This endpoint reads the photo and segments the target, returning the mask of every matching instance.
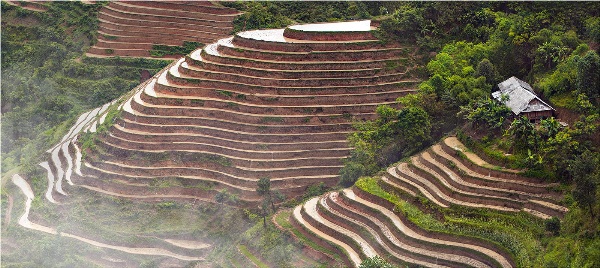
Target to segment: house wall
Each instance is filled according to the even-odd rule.
[[[538,122],[542,119],[548,118],[553,116],[553,111],[551,110],[546,110],[548,111],[543,111],[533,112],[523,113],[523,115],[527,117],[530,121]]]

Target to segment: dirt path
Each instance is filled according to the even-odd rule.
[[[300,212],[303,206],[299,205],[294,209],[293,213],[294,217],[299,223],[317,236],[322,238],[325,240],[329,241],[334,244],[338,245],[340,247],[345,250],[352,263],[357,267],[361,264],[361,260],[357,253],[349,246],[343,242],[322,232],[304,220]]]
[[[26,228],[51,234],[59,234],[64,237],[69,237],[97,247],[106,248],[120,251],[133,254],[166,256],[186,261],[201,261],[205,260],[205,258],[180,255],[161,248],[136,248],[111,245],[96,241],[72,234],[60,232],[53,228],[44,226],[31,222],[28,218],[32,202],[35,197],[30,185],[21,177],[17,173],[12,177],[12,182],[20,188],[26,198],[24,214],[20,217],[19,222],[20,225]]]
[[[161,58],[153,57],[143,57],[137,56],[133,57],[129,56],[119,56],[120,57],[140,58],[146,59],[157,60],[175,60],[179,58],[179,57],[168,56],[160,57]],[[103,55],[88,53],[85,54],[86,57],[105,58],[116,58],[117,56],[111,55]]]
[[[437,258],[448,260],[456,262],[460,262],[473,267],[478,267],[482,268],[488,266],[483,263],[475,259],[455,254],[442,253],[412,246],[405,243],[398,239],[386,225],[377,218],[366,214],[352,208],[342,202],[337,201],[339,194],[336,192],[331,194],[331,200],[337,203],[337,204],[345,209],[371,220],[394,245],[398,247],[418,254],[425,255],[437,260]],[[435,267],[431,262],[416,261],[406,257],[398,256],[399,259],[404,259],[408,262],[410,262],[427,267]],[[387,251],[395,255],[397,254],[390,250],[386,247]],[[364,223],[360,222],[359,224],[365,226],[369,223]]]
[[[500,182],[507,183],[520,184],[535,187],[540,187],[544,188],[548,186],[547,184],[539,183],[535,183],[516,180],[506,179],[495,177],[488,175],[481,174],[474,171],[462,164],[459,160],[443,151],[440,145],[434,145],[432,148],[433,151],[440,156],[455,164],[457,168],[464,171],[470,176],[477,178],[483,179],[484,180]]]
[[[52,203],[53,203],[57,204],[58,202],[54,200],[53,196],[52,195],[52,191],[54,187],[54,176],[52,172],[48,163],[49,162],[43,162],[38,165],[42,166],[42,167],[47,170],[47,174],[48,186],[47,190],[45,194],[46,199],[47,199]],[[33,191],[32,194],[33,196]]]
[[[391,211],[383,207],[363,199],[355,195],[351,189],[345,189],[344,192],[348,198],[352,199],[374,209],[378,210],[382,214],[389,218],[399,230],[410,236],[420,240],[443,245],[454,246],[458,247],[467,248],[478,251],[488,256],[497,261],[504,267],[512,267],[509,261],[503,256],[492,250],[479,246],[450,241],[436,239],[420,235],[404,225],[401,219]]]
[[[411,158],[412,162],[414,166],[421,169],[430,175],[431,179],[437,180],[443,184],[439,187],[444,187],[448,189],[453,193],[457,193],[461,195],[468,196],[479,199],[495,199],[507,201],[516,201],[515,199],[511,199],[507,198],[488,195],[470,191],[462,190],[455,187],[443,178],[440,174],[423,164],[418,156],[416,156]],[[458,199],[453,199],[459,202],[463,202],[462,204],[466,206],[479,207],[483,207],[491,209],[506,211],[511,211],[516,212],[518,210],[503,206],[493,205],[485,205],[467,201],[463,201]],[[435,184],[431,184],[436,188],[430,188],[434,191],[439,195],[445,195]],[[421,177],[422,179],[429,180]],[[426,154],[427,152],[423,153]]]
[[[321,196],[312,199],[306,202],[303,206],[307,214],[315,220],[324,225],[338,232],[347,236],[351,239],[355,241],[360,245],[362,250],[368,257],[372,257],[376,255],[374,249],[365,241],[359,236],[353,232],[350,231],[321,217],[317,210],[317,204]],[[348,244],[343,243],[342,247],[348,252],[352,261],[356,263],[357,267],[361,262],[360,255],[353,250],[349,251],[348,249],[352,249]]]
[[[283,145],[304,144],[311,145],[316,144],[339,143],[347,144],[346,140],[319,141],[311,141],[293,143],[291,142],[257,142],[241,140],[236,140],[214,136],[192,133],[185,133],[185,136],[206,138],[215,139],[227,142],[236,143],[242,143],[252,145],[261,145],[265,144],[270,145],[272,144],[277,145]],[[146,136],[183,136],[179,133],[157,133],[125,128],[117,124],[112,126],[120,131],[127,133]],[[339,147],[342,148],[347,148],[345,147]]]
[[[501,167],[493,165],[480,158],[478,155],[472,152],[463,144],[455,137],[447,137],[444,141],[447,145],[454,149],[462,152],[469,160],[478,165],[490,169],[496,169],[500,168],[501,170],[506,171],[513,173],[518,173],[519,170],[508,169]]]
[[[345,232],[341,228],[336,230],[346,234],[352,237],[359,245],[366,256],[370,257],[378,255],[374,248],[365,240],[359,235],[350,230],[344,228]],[[333,213],[336,213],[328,206],[327,199],[329,194],[326,194],[319,199],[319,203],[327,210]],[[367,230],[373,234],[381,245],[382,242],[379,237],[376,233],[372,232],[373,230],[367,226]],[[338,226],[334,222],[326,220],[334,226]],[[351,221],[352,220],[341,215],[339,216],[347,220]]]
[[[76,154],[75,159],[75,173],[80,176],[84,176],[83,175],[81,171],[82,155],[81,151],[77,145],[77,143],[76,142],[79,136],[75,136],[71,142],[73,145],[75,149]]]
[[[34,1],[21,1],[5,0],[4,2],[11,5],[15,6],[20,7],[27,10],[40,12],[44,12],[48,10],[48,8],[38,3],[31,3]]]
[[[436,160],[429,152],[425,152],[421,155],[426,161],[436,166],[446,174],[454,181],[462,185],[474,188],[479,188],[494,191],[512,193],[520,195],[526,195],[530,196],[541,197],[541,195],[537,194],[528,193],[523,191],[512,190],[503,188],[486,186],[473,183],[463,180],[460,176],[450,169],[445,165]],[[438,146],[440,145],[435,145]]]
[[[441,200],[446,200],[447,202],[459,205],[473,207],[485,208],[503,211],[517,212],[519,210],[500,206],[482,204],[465,201],[460,200],[452,197],[443,192],[440,188],[429,180],[420,176],[413,172],[408,168],[408,165],[404,165],[401,171],[408,176],[416,180],[425,185],[424,190],[436,196]],[[489,198],[489,196],[482,195],[473,193],[468,193],[455,188],[448,185],[446,185],[453,193],[455,192],[460,194],[473,196],[475,198]],[[415,166],[420,167],[416,158],[411,159],[415,165]],[[426,170],[426,172],[434,172],[432,171]]]
[[[61,149],[66,160],[67,164],[67,168],[65,172],[65,179],[69,185],[73,185],[73,183],[71,180],[72,171],[73,167],[73,160],[68,148],[70,141],[69,141],[62,143]]]
[[[352,222],[360,226],[369,232],[377,242],[385,251],[381,255],[386,255],[390,254],[395,256],[398,259],[411,263],[428,267],[446,267],[441,265],[435,265],[429,262],[420,261],[407,256],[404,256],[399,254],[389,247],[388,243],[384,242],[377,232],[370,226],[363,222],[344,215],[342,213],[338,213],[329,206],[328,207],[327,201],[329,200],[350,211],[356,212],[356,211],[343,205],[342,203],[338,201],[338,192],[333,192],[325,195],[321,200],[321,204],[325,207],[332,213],[334,213],[346,221]],[[386,238],[399,248],[403,248],[409,251],[421,254],[425,252],[416,248],[412,247],[397,240],[385,226],[380,222],[374,219],[375,226],[380,227]],[[436,254],[440,253],[433,253]]]
[[[60,146],[54,149],[51,155],[52,162],[57,172],[56,176],[54,177],[55,181],[55,188],[57,192],[65,196],[68,195],[63,191],[62,186],[62,182],[64,174],[64,170],[62,168],[62,163],[61,159],[60,161],[59,152],[61,148]],[[49,173],[51,172],[49,168]]]
[[[166,198],[189,199],[198,200],[209,203],[216,203],[214,199],[202,198],[197,197],[199,196],[185,195],[132,195],[116,193],[104,190],[96,187],[85,185],[77,185],[86,189],[97,192],[107,195],[128,198],[143,199],[162,198]]]
[[[405,192],[412,196],[417,196],[417,194],[413,191],[392,181],[387,177],[382,175],[381,180],[387,183],[388,184],[392,185],[392,186]],[[388,173],[389,171],[391,169],[388,169]]]
[[[165,241],[173,245],[184,248],[191,249],[202,249],[210,247],[212,245],[196,241],[187,240],[171,239],[162,239]]]

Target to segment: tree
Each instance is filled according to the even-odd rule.
[[[568,178],[567,168],[569,161],[572,157],[580,152],[580,143],[574,139],[569,130],[565,129],[560,131],[553,137],[549,137],[542,147],[543,155],[548,167],[557,175],[561,178],[566,179]]]
[[[257,188],[256,190],[259,195],[263,197],[263,199],[260,207],[262,212],[264,226],[266,229],[266,217],[269,211],[269,204],[273,212],[276,211],[275,203],[282,201],[286,198],[281,192],[277,191],[271,191],[271,183],[270,178],[264,177],[259,179],[257,183]]]
[[[226,202],[228,195],[227,191],[228,190],[224,189],[220,191],[215,195],[215,201],[220,204],[222,205]]]
[[[530,123],[528,117],[522,116],[513,121],[508,129],[507,133],[514,138],[514,143],[516,147],[524,150],[527,149],[537,149],[537,135],[535,130],[533,124]]]
[[[220,191],[215,195],[215,201],[221,205],[222,205],[225,203],[236,205],[239,200],[238,196],[234,194],[228,193],[226,189],[224,189]]]
[[[268,215],[268,211],[270,191],[270,178],[264,178],[260,178],[258,182],[257,183],[257,188],[256,190],[259,195],[264,197],[263,198],[260,208],[261,210],[261,214],[263,218],[263,225],[265,229],[267,227],[266,222],[266,216]]]
[[[393,108],[386,105],[378,106],[376,111],[379,116],[377,120],[362,122],[354,124],[355,132],[351,134],[348,138],[354,149],[351,153],[351,157],[346,161],[344,168],[340,171],[341,179],[340,183],[348,186],[355,182],[360,176],[369,175],[386,166],[423,148],[429,144],[431,140],[431,124],[429,116],[421,107],[409,107],[399,110]]]
[[[257,188],[256,190],[259,195],[263,196],[269,193],[271,184],[270,182],[270,178],[264,177],[262,179],[261,177],[257,183]]]
[[[593,17],[586,20],[586,28],[588,36],[595,42],[599,44],[600,44],[600,18],[598,17]]]
[[[545,227],[546,230],[554,235],[558,235],[560,231],[561,225],[560,220],[556,217],[552,217],[548,219],[547,219],[544,221]]]
[[[542,133],[542,135],[546,138],[553,137],[560,131],[561,127],[560,123],[553,117],[549,117],[551,118],[543,119],[540,122]]]
[[[511,110],[504,104],[486,96],[470,103],[469,105],[461,106],[461,110],[459,114],[463,114],[464,118],[472,122],[474,126],[483,126],[487,128],[494,129],[501,128],[506,120],[511,114]]]
[[[484,59],[478,63],[477,68],[474,74],[475,77],[484,76],[486,79],[486,83],[491,85],[495,84],[499,75],[494,65],[486,58]]]
[[[578,91],[585,94],[591,98],[596,98],[600,97],[600,58],[596,52],[592,50],[590,50],[578,61],[577,66],[577,77],[576,82]]]
[[[578,205],[583,209],[587,209],[593,218],[595,217],[593,207],[596,202],[596,192],[599,180],[598,177],[598,168],[599,162],[596,155],[589,151],[585,151],[584,153],[578,156],[570,163],[568,168],[573,178],[575,185],[572,194]]]

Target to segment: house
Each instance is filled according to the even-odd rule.
[[[527,83],[513,76],[510,78],[498,84],[499,90],[492,93],[492,97],[499,101],[504,103],[507,107],[511,109],[515,117],[525,116],[532,122],[538,122],[542,119],[552,117],[555,109],[540,99],[534,92],[531,86]]]

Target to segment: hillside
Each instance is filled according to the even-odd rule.
[[[2,1],[2,184],[1,191],[2,265],[8,267],[546,267],[597,267],[600,263],[600,59],[598,55],[600,24],[598,3],[438,2],[109,2],[90,1],[72,2]],[[534,112],[513,105],[520,100],[518,95],[491,93],[504,88],[506,80],[523,89]],[[534,109],[543,103],[543,114]]]
[[[224,7],[208,1],[174,2],[146,2],[142,1],[122,2],[110,2],[100,9],[98,16],[99,21],[98,38],[97,42],[87,51],[86,55],[92,57],[153,57],[173,59],[180,57],[196,47],[216,41],[220,38],[229,35],[233,29],[233,21],[240,13],[234,9]]]
[[[322,182],[329,186],[337,184],[341,160],[349,154],[345,139],[353,120],[373,119],[375,106],[382,104],[392,104],[396,98],[414,90],[415,79],[410,77],[407,66],[397,63],[395,68],[388,68],[389,62],[408,61],[410,49],[379,44],[370,33],[369,21],[346,23],[350,27],[364,27],[363,32],[321,33],[291,29],[250,31],[238,33],[232,38],[226,38],[195,51],[175,62],[133,91],[130,97],[99,110],[95,120],[77,122],[78,127],[68,134],[52,153],[56,156],[50,161],[57,191],[72,168],[76,167],[76,183],[102,189],[110,193],[143,197],[150,190],[143,186],[157,181],[164,186],[161,191],[163,195],[212,200],[215,193],[224,190],[239,197],[241,207],[260,202],[255,190],[259,178],[270,178],[273,188],[290,199],[302,195],[308,186]],[[317,25],[333,29],[345,23]],[[85,134],[75,142],[79,129],[83,129]],[[120,114],[105,122],[106,114]],[[76,151],[87,155],[82,161]],[[330,40],[321,41],[320,35]]]
[[[316,197],[294,208],[288,219],[291,225],[308,238],[342,257],[348,266],[357,266],[366,258],[382,256],[387,260],[398,265],[417,265],[429,267],[519,267],[528,266],[532,260],[522,255],[524,248],[540,231],[540,220],[535,218],[547,219],[552,216],[563,218],[568,209],[555,202],[562,198],[552,185],[539,180],[523,177],[514,172],[500,168],[488,169],[477,155],[465,156],[466,147],[454,137],[450,137],[404,162],[390,166],[381,178],[365,178],[358,181],[354,187]],[[425,215],[409,203],[420,204],[419,198],[424,198],[423,206],[439,207],[433,217],[424,221]],[[479,217],[461,218],[465,212]],[[516,227],[514,229],[502,227],[503,224]]]

